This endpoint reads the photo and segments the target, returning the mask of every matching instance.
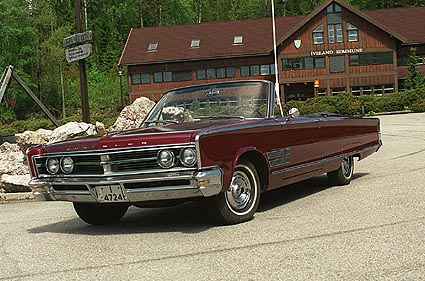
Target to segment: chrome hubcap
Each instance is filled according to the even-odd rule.
[[[343,173],[344,177],[349,178],[351,176],[352,164],[352,159],[349,157],[343,159],[342,164]]]
[[[241,171],[236,171],[233,175],[232,181],[226,193],[225,193],[227,201],[232,209],[235,211],[240,211],[246,208],[250,201],[253,192],[251,183],[247,174]]]

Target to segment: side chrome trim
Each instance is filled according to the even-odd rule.
[[[343,158],[348,156],[357,154],[374,148],[378,148],[381,146],[378,144],[376,145],[370,146],[361,150],[355,151],[349,153],[345,153],[326,158],[319,160],[302,164],[282,169],[278,170],[272,172],[273,175],[295,170],[324,163],[340,158]]]
[[[271,151],[266,154],[268,159],[269,165],[272,168],[284,165],[284,164],[288,164],[290,161],[291,154],[290,153],[290,148],[285,148],[283,149]]]

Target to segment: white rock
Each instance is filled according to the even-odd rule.
[[[21,151],[25,153],[26,149],[32,146],[43,144],[47,144],[49,141],[50,136],[52,135],[52,131],[50,130],[43,129],[39,129],[36,131],[26,131],[22,133],[15,134],[15,138],[18,145],[21,149]]]
[[[48,143],[52,143],[66,140],[73,139],[78,137],[89,136],[98,134],[97,130],[95,125],[82,122],[70,122],[53,130],[53,132],[49,139]]]
[[[0,177],[0,189],[3,189],[5,193],[12,192],[17,192],[32,191],[29,187],[28,183],[30,179],[30,175],[29,174],[23,175],[9,175],[5,174]]]
[[[130,129],[139,128],[142,122],[146,116],[156,103],[145,97],[140,97],[134,101],[131,105],[125,107],[121,112],[115,123],[107,131],[120,131]]]
[[[15,175],[24,175],[29,173],[28,168],[25,164],[25,156],[16,144],[3,143],[0,147],[0,175],[4,174]]]
[[[180,122],[189,122],[193,121],[193,117],[191,116],[190,112],[184,109],[183,107],[170,106],[168,107],[164,107],[162,113],[162,118],[165,120],[172,120]]]

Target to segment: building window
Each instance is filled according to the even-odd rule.
[[[260,71],[261,75],[270,75],[270,68],[268,64],[266,65],[261,65],[260,67]]]
[[[275,64],[271,64],[269,65],[270,67],[270,73],[271,75],[275,75],[276,74],[275,69],[276,65],[275,67]]]
[[[328,25],[328,42],[331,43],[335,43],[335,36],[334,25],[330,24],[332,25]]]
[[[166,82],[171,82],[172,80],[172,72],[167,71],[165,72],[155,72],[154,75],[154,81],[155,83]]]
[[[163,82],[163,76],[162,72],[155,72],[154,75],[154,82],[157,83]]]
[[[172,80],[172,72],[166,71],[168,72],[163,72],[164,83],[165,82],[171,82]]]
[[[366,65],[387,64],[393,64],[393,54],[392,52],[388,52],[386,53],[373,53],[365,54],[351,55],[349,56],[349,60],[350,66],[362,65]]]
[[[148,47],[148,50],[146,51],[150,52],[157,51],[158,43],[159,42],[151,42]]]
[[[191,43],[190,48],[199,48],[200,46],[200,39],[192,39]]]
[[[202,80],[206,79],[206,73],[205,69],[200,69],[198,70],[197,71],[197,80]]]
[[[250,76],[250,67],[248,66],[241,66],[241,70],[240,70],[242,78],[243,77]]]
[[[313,32],[313,40],[314,44],[322,44],[323,42],[323,27],[321,24],[320,26],[316,28]]]
[[[245,66],[241,66],[240,71],[240,76],[242,77],[255,76],[265,76],[270,75],[275,73],[274,68],[274,64],[265,64],[263,65],[255,65]]]
[[[180,71],[178,72],[173,72],[172,75],[172,81],[178,82],[183,81],[191,81],[192,79],[192,71]]]
[[[352,85],[351,90],[352,95],[356,96],[360,96],[361,94],[361,90],[359,86],[353,86]]]
[[[325,68],[325,58],[323,57],[315,57],[314,61],[315,65],[315,68]]]
[[[150,82],[150,74],[148,73],[141,73],[143,74],[137,73],[139,74],[132,74],[131,76],[133,85],[138,84],[149,84]]]
[[[233,44],[235,45],[239,45],[243,44],[243,36],[239,35],[240,36],[234,36]]]
[[[217,78],[225,78],[226,76],[226,69],[224,68],[217,68],[216,70]]]
[[[336,26],[336,32],[337,38],[337,42],[343,42],[343,37],[342,24],[338,24],[334,25]]]
[[[250,76],[256,76],[260,75],[260,69],[259,65],[251,65],[250,68]]]
[[[340,13],[341,11],[341,6],[337,5],[339,4],[334,3],[330,5],[327,8],[327,13]]]
[[[196,72],[197,74],[197,80],[211,79],[222,78],[232,78],[236,77],[236,71],[235,67],[225,67],[227,68],[222,67],[223,68],[198,69]]]
[[[226,70],[226,77],[228,78],[232,78],[236,77],[236,71],[235,67],[227,67]]]
[[[342,72],[346,71],[345,70],[345,65],[344,56],[330,56],[330,63],[329,61],[330,66],[329,68],[331,73]]]
[[[384,93],[394,93],[394,84],[387,84],[385,85],[384,86]]]
[[[343,42],[343,35],[342,28],[342,24],[329,24],[328,27],[328,35],[329,43],[342,42]]]
[[[357,42],[358,40],[358,28],[353,25],[349,23],[347,24],[348,40],[350,42]]]
[[[282,62],[283,66],[283,70],[290,70],[305,69],[320,68],[324,68],[325,66],[325,58],[323,57],[306,57],[304,58],[297,58],[283,59]]]
[[[206,70],[207,72],[207,79],[215,79],[217,77],[216,74],[216,69],[212,68]]]

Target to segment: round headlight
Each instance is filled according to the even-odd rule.
[[[181,152],[180,156],[180,160],[183,165],[187,167],[192,167],[197,161],[196,154],[196,150],[192,148],[186,148]]]
[[[160,167],[161,166],[163,168],[171,168],[175,163],[175,157],[173,152],[169,150],[162,150],[158,153],[157,157],[157,161]]]
[[[46,167],[47,171],[51,174],[55,174],[58,173],[60,165],[59,166],[59,162],[57,158],[53,158],[49,157],[46,161]]]
[[[61,165],[60,163],[61,169],[64,173],[69,174],[73,171],[74,167],[74,163],[72,158],[67,156],[68,157],[63,157],[61,160]]]

